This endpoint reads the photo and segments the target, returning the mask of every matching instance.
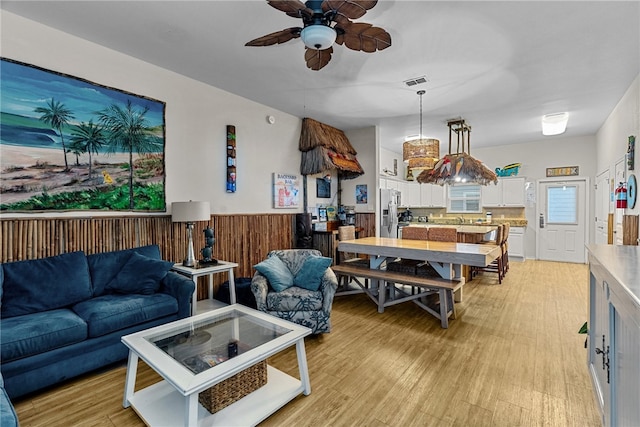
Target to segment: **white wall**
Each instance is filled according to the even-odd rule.
[[[375,211],[377,196],[377,174],[375,173],[377,136],[377,128],[373,127],[369,127],[358,130],[345,131],[345,134],[356,151],[358,160],[365,171],[365,174],[353,179],[341,181],[342,193],[341,197],[343,205],[354,206],[357,213],[374,213]],[[368,197],[368,204],[356,204],[356,185],[367,185]]]
[[[199,200],[210,200],[213,213],[247,213],[302,212],[302,199],[299,209],[279,210],[272,209],[272,172],[300,174],[300,153],[297,148],[302,120],[298,118],[131,57],[12,14],[3,10],[1,16],[1,52],[3,57],[20,61],[166,102],[166,198],[168,211],[172,201]],[[237,134],[237,193],[226,193],[226,125],[235,125]],[[272,126],[265,120],[269,114],[277,119]],[[44,216],[61,216],[57,214],[29,214]],[[24,215],[2,214],[7,217]]]
[[[579,175],[590,179],[590,184],[594,184],[596,168],[596,141],[595,136],[576,137],[568,137],[556,136],[529,143],[473,149],[471,155],[484,162],[490,169],[501,168],[512,163],[522,163],[518,176],[525,177],[527,182],[532,182],[535,186],[536,180],[546,178],[546,168],[550,167],[573,166],[579,166]],[[528,258],[535,258],[536,250],[536,208],[535,204],[528,203],[525,209],[525,214],[528,221],[525,237],[525,253]],[[588,214],[589,228],[589,241],[593,239],[595,227],[593,221],[594,213],[594,197],[590,197]]]
[[[626,178],[633,172],[637,179],[640,175],[640,74],[639,74],[609,116],[596,135],[597,155],[597,172],[600,173],[608,169],[610,178],[613,178],[615,163],[627,154],[628,138],[631,134],[636,136],[635,167],[633,171],[626,170]],[[640,200],[638,200],[634,209],[626,209],[624,213],[636,215],[640,214]]]

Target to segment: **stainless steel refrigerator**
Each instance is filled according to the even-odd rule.
[[[379,237],[387,237],[398,238],[398,206],[401,201],[401,195],[400,191],[392,189],[380,189],[380,216],[381,220]]]

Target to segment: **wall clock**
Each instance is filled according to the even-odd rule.
[[[637,185],[636,176],[633,174],[631,174],[628,179],[627,187],[628,193],[628,206],[631,210],[635,207],[637,196]]]

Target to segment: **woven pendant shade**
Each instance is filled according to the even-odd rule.
[[[403,143],[403,160],[408,163],[407,169],[416,170],[432,169],[439,159],[439,148],[440,142],[439,140],[430,138],[426,139],[421,139],[411,140]]]

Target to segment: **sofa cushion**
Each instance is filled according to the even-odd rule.
[[[273,255],[253,267],[266,277],[270,285],[276,292],[280,292],[292,286],[294,277],[287,267],[278,256]]]
[[[0,354],[3,363],[37,354],[86,340],[87,336],[87,324],[78,316],[69,309],[58,309],[2,319],[2,340],[0,348]]]
[[[88,325],[88,337],[98,337],[128,327],[173,314],[178,312],[178,304],[176,299],[164,293],[157,293],[150,295],[131,294],[127,295],[105,295],[81,302],[72,307],[73,311],[79,315]]]
[[[271,311],[316,311],[322,309],[323,297],[321,291],[312,291],[295,286],[292,286],[280,292],[269,292],[266,298],[267,308]]]
[[[92,297],[92,290],[87,261],[85,254],[81,251],[51,257],[1,264],[4,272],[2,304],[1,313],[4,318],[62,308]]]
[[[123,268],[133,253],[137,253],[155,259],[161,259],[159,247],[156,245],[151,245],[131,249],[93,254],[87,256],[87,260],[93,288],[93,296],[99,296],[105,294],[105,288]]]
[[[313,256],[309,256],[304,262],[302,266],[294,277],[293,284],[298,287],[312,291],[317,291],[321,284],[321,280],[326,270],[332,264],[332,258]]]
[[[124,266],[105,288],[106,289],[117,293],[150,295],[158,291],[160,287],[160,281],[165,277],[167,273],[173,266],[172,262],[152,258],[133,252]]]

